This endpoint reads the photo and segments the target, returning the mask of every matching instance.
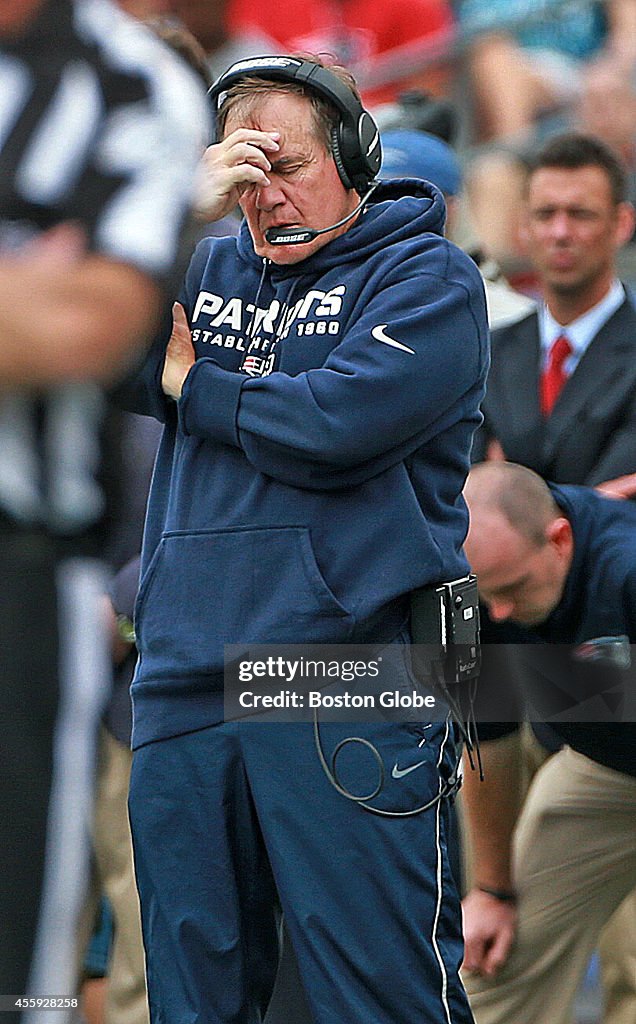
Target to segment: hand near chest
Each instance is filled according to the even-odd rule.
[[[167,348],[162,377],[162,389],[166,395],[176,400],[180,398],[185,379],[191,367],[195,361],[195,353],[192,343],[190,329],[184,308],[180,303],[175,302],[173,306],[173,327]]]

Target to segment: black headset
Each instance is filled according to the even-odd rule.
[[[223,96],[234,83],[247,76],[304,84],[333,105],[339,114],[338,122],[332,129],[332,155],[342,182],[347,189],[354,189],[361,195],[366,192],[379,171],[381,162],[381,148],[379,132],[374,119],[364,108],[353,92],[327,68],[304,59],[288,56],[264,56],[239,61],[231,66],[214,84],[208,93],[216,116],[222,103]]]

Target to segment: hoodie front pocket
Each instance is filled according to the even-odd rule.
[[[307,528],[285,527],[166,534],[160,542],[141,583],[136,612],[136,628],[139,648],[146,673],[163,677],[188,674],[211,674],[223,671],[223,649],[225,644],[260,643],[345,643],[351,634],[353,620],[328,587],[317,564]]]

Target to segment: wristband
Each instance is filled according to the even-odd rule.
[[[517,901],[517,895],[514,890],[492,888],[487,886],[477,885],[476,888],[480,891],[489,895],[500,902],[516,905]]]

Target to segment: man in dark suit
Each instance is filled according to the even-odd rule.
[[[544,304],[525,318],[492,333],[492,363],[483,409],[484,423],[474,441],[473,462],[499,458],[520,463],[555,483],[593,485],[615,497],[631,496],[636,480],[636,311],[633,301],[616,277],[616,253],[634,232],[634,210],[626,200],[626,173],[616,156],[599,140],[575,132],[551,138],[536,156],[526,180],[523,238],[542,285]],[[636,997],[633,952],[636,936],[634,908],[636,896],[632,894],[605,929],[601,946],[605,1000],[605,1024],[622,1024],[633,1019]],[[547,729],[535,726],[541,744],[530,729],[523,732],[526,775],[531,775],[557,746]],[[487,642],[522,643],[512,625],[493,623],[484,615],[483,639]],[[496,999],[492,1012],[473,1006],[479,1024],[492,1024],[509,1011]],[[491,906],[479,909],[477,916],[486,926],[502,912],[496,897],[481,896]],[[467,928],[470,934],[476,916],[465,907]],[[507,957],[507,949],[490,968],[493,975]]]
[[[554,482],[594,485],[636,471],[636,309],[615,274],[616,251],[634,234],[634,210],[626,199],[625,172],[616,157],[602,142],[590,137],[573,133],[552,138],[536,158],[527,178],[523,234],[528,253],[542,284],[544,304],[521,321],[492,333],[492,363],[483,410],[485,422],[475,439],[473,461],[502,456],[525,465]]]

